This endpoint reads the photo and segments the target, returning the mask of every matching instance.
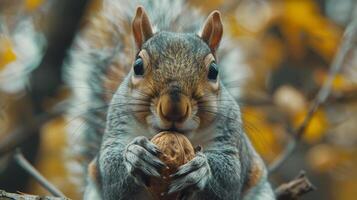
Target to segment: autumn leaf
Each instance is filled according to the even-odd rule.
[[[324,111],[320,109],[321,110],[316,111],[316,112],[310,121],[303,135],[303,140],[309,143],[315,143],[321,140],[324,135],[328,129],[328,121],[326,117],[326,115]],[[307,114],[306,110],[300,112],[294,117],[293,122],[294,126],[297,127],[302,124]]]
[[[43,0],[26,0],[25,2],[25,6],[27,10],[32,11],[38,8],[43,2]]]
[[[288,0],[282,2],[281,8],[282,12],[279,25],[282,29],[283,33],[288,40],[289,49],[296,57],[301,58],[307,52],[305,48],[310,47],[327,60],[330,60],[334,55],[340,40],[341,35],[341,30],[322,15],[316,3],[310,0]]]
[[[332,83],[332,90],[333,92],[337,92],[342,90],[350,88],[351,86],[347,80],[346,80],[345,76],[341,74],[337,74],[333,80]],[[314,74],[314,78],[316,82],[321,87],[326,80],[328,76],[328,72],[320,70],[317,70]]]
[[[0,34],[0,70],[4,69],[6,65],[16,60],[16,54],[13,49],[13,46],[10,40],[4,36],[1,36]]]

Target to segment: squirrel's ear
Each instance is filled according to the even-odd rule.
[[[205,41],[210,48],[213,54],[216,51],[222,38],[223,32],[223,27],[221,19],[221,15],[219,11],[215,10],[217,11],[213,11],[208,17],[203,27],[203,29],[200,37]]]
[[[147,14],[142,6],[138,6],[136,10],[136,14],[132,22],[132,29],[136,45],[138,49],[142,49],[141,48],[144,42],[148,40],[153,34],[152,28]]]

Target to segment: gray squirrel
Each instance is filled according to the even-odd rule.
[[[148,178],[160,176],[159,170],[167,166],[157,158],[161,151],[149,140],[156,134],[164,130],[176,131],[186,135],[194,146],[200,145],[202,148],[191,161],[181,166],[176,174],[172,175],[174,181],[170,185],[168,193],[180,191],[183,199],[221,199],[225,200],[276,199],[267,178],[267,170],[262,160],[253,148],[242,127],[242,120],[239,106],[220,81],[220,66],[218,50],[223,34],[221,15],[218,11],[213,11],[204,22],[198,11],[188,7],[183,0],[143,1],[125,0],[121,1],[111,0],[104,0],[101,10],[89,18],[85,27],[76,39],[66,71],[67,81],[73,92],[73,105],[69,109],[70,116],[75,116],[81,124],[80,130],[76,129],[77,140],[70,136],[73,143],[70,147],[71,154],[79,155],[87,178],[83,199],[103,199],[107,200],[130,199],[151,199],[146,189]]]

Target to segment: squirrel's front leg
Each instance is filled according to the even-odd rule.
[[[103,199],[109,200],[128,199],[147,199],[148,197],[145,187],[147,181],[147,177],[158,177],[161,175],[157,172],[166,165],[156,157],[160,153],[156,146],[143,136],[139,136],[130,141],[126,144],[122,143],[125,141],[105,143],[102,145],[102,149],[100,157],[100,161],[101,189]]]
[[[194,199],[198,200],[203,199],[239,199],[241,189],[240,170],[240,162],[237,156],[232,154],[233,155],[226,154],[222,152],[198,152],[193,160],[180,167],[177,173],[171,176],[174,180],[170,186],[169,193],[181,191],[185,194],[184,199]]]

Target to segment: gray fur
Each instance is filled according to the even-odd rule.
[[[82,35],[95,30],[89,30],[85,28],[76,38],[75,44],[70,52],[70,57],[66,63],[65,77],[67,82],[71,87],[73,94],[72,104],[68,114],[70,122],[69,129],[70,144],[73,149],[70,150],[70,154],[86,156],[82,165],[87,165],[99,150],[99,146],[104,129],[107,104],[103,97],[104,89],[102,84],[104,72],[106,71],[111,63],[120,62],[128,72],[135,56],[135,46],[133,42],[125,46],[125,40],[131,37],[131,29],[121,27],[131,27],[131,21],[135,13],[135,8],[139,5],[143,5],[146,9],[154,26],[154,30],[168,30],[176,32],[198,32],[203,21],[203,17],[199,15],[198,11],[188,8],[183,0],[169,0],[157,1],[135,0],[104,0],[103,5],[103,10],[98,14],[103,16],[109,25],[106,29],[111,33],[110,44],[104,48],[97,48],[93,43],[103,40],[99,32],[96,41],[89,40]],[[91,19],[93,24],[103,23],[95,19]]]
[[[122,27],[129,27],[137,5],[143,5],[148,12],[152,24],[156,25],[155,30],[179,32],[187,32],[191,34],[159,32],[143,46],[153,58],[152,60],[157,68],[154,74],[156,81],[168,84],[176,77],[185,77],[186,80],[177,80],[177,82],[193,87],[197,79],[189,77],[197,76],[206,77],[203,73],[202,56],[209,52],[208,46],[195,35],[201,27],[203,19],[198,12],[187,7],[183,1],[170,0],[158,1],[115,1],[105,0],[101,13],[112,25],[109,29],[112,33],[112,45],[105,48],[93,48],[93,41],[85,40],[79,35],[68,62],[67,79],[74,93],[73,106],[70,110],[70,116],[78,118],[84,124],[81,130],[76,129],[80,141],[75,141],[76,145],[71,145],[79,148],[79,153],[85,157],[83,165],[85,166],[98,155],[98,167],[100,174],[100,187],[89,180],[86,189],[86,199],[97,199],[99,196],[104,199],[148,199],[149,195],[145,189],[146,177],[157,176],[159,169],[166,166],[157,158],[157,148],[147,139],[156,134],[150,129],[137,122],[133,115],[130,106],[124,106],[131,102],[129,88],[131,72],[116,91],[109,91],[115,94],[108,105],[103,97],[104,88],[102,84],[104,73],[111,63],[119,62],[128,72],[136,54],[134,44],[127,46],[124,39],[132,35],[128,29]],[[193,160],[181,167],[174,176],[175,180],[170,187],[170,191],[186,191],[184,199],[273,199],[274,195],[266,178],[266,172],[258,185],[248,191],[244,198],[242,193],[243,187],[247,181],[252,158],[260,159],[246,137],[242,125],[239,107],[227,90],[223,86],[218,95],[220,104],[217,117],[211,126],[199,133],[191,134],[190,138],[194,146],[204,143],[204,151],[199,153]],[[165,65],[161,65],[163,60],[167,61]],[[185,190],[189,187],[195,190]]]

